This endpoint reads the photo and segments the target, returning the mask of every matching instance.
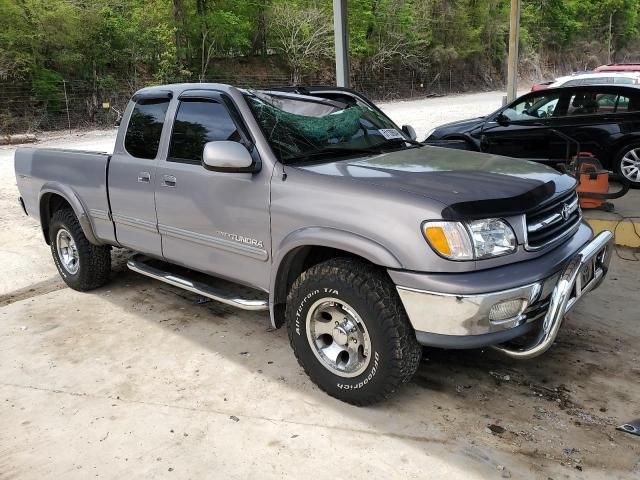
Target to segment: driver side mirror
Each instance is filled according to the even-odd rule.
[[[410,125],[403,125],[401,129],[411,140],[416,141],[417,137],[417,135],[415,129]]]
[[[510,124],[510,120],[507,116],[502,113],[500,113],[496,118],[496,122],[501,126],[507,126]]]
[[[254,160],[251,154],[243,144],[233,141],[213,141],[205,144],[203,152],[202,161],[204,167],[209,170],[223,172],[255,172],[259,170],[259,165]]]

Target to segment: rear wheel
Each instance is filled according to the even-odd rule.
[[[367,405],[383,400],[412,378],[419,364],[422,352],[393,284],[379,269],[356,259],[336,258],[311,267],[294,282],[287,300],[286,315],[289,338],[296,357],[313,382],[330,395],[354,405]]]
[[[106,246],[97,246],[90,243],[85,236],[74,212],[70,209],[62,209],[55,212],[52,217],[49,228],[49,236],[52,255],[57,268],[62,278],[70,288],[81,291],[85,291],[97,288],[105,284],[109,279],[111,266],[110,247]]]
[[[619,153],[615,167],[616,171],[624,177],[630,184],[631,188],[640,188],[640,143],[625,146]]]

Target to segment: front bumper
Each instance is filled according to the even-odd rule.
[[[576,251],[560,269],[540,280],[515,288],[479,294],[457,294],[435,292],[400,286],[396,287],[416,334],[418,341],[424,345],[448,348],[475,348],[490,345],[497,345],[537,330],[534,340],[525,347],[516,350],[502,345],[497,348],[506,354],[515,358],[529,358],[539,355],[548,349],[555,339],[565,314],[571,309],[582,296],[599,285],[606,275],[611,257],[613,236],[611,232],[605,231],[589,241]],[[499,305],[510,305],[518,305],[509,317],[501,318],[496,316],[494,306]]]

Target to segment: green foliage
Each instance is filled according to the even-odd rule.
[[[578,20],[575,1],[559,0],[525,0],[522,9],[523,36],[531,47],[537,50],[546,48],[550,49],[564,47],[570,44],[584,27],[584,23]]]
[[[79,79],[91,82],[97,90],[103,88],[104,82],[120,79],[165,82],[181,79],[204,79],[216,71],[215,59],[278,53],[296,79],[321,68],[332,70],[332,0],[0,0],[0,79],[31,79],[34,91],[42,92],[46,81]],[[351,53],[355,68],[364,71],[378,71],[398,66],[416,71],[448,71],[452,69],[502,72],[507,49],[509,0],[350,0],[348,4]],[[631,45],[638,45],[640,0],[522,0],[522,44],[524,51],[558,62],[571,54],[577,64],[587,42],[599,61],[614,59]]]
[[[62,76],[57,72],[43,68],[38,68],[33,72],[32,83],[32,87],[35,98],[44,104],[47,111],[52,112],[58,112],[62,110],[64,103],[64,86]]]

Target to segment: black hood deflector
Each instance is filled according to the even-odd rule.
[[[507,198],[490,199],[456,203],[442,210],[442,217],[446,220],[479,219],[489,216],[511,216],[529,212],[537,208],[554,197],[556,192],[556,188],[554,182],[547,182],[536,186],[529,191]]]

